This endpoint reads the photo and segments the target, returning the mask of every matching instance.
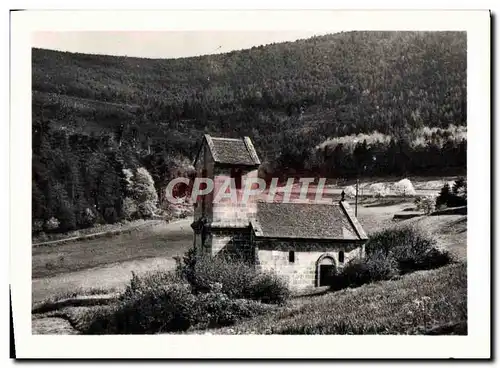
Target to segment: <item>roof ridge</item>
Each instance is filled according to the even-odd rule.
[[[213,139],[218,140],[235,141],[244,141],[244,140],[243,136],[242,138],[235,138],[219,137],[210,137]]]
[[[258,156],[251,140],[248,136],[244,136],[243,139],[243,141],[248,152],[254,162],[254,163],[259,165],[261,164],[260,160]]]
[[[339,204],[343,211],[344,211],[348,218],[350,223],[356,232],[360,240],[364,240],[368,239],[368,238],[364,230],[361,226],[361,225],[357,219],[352,213],[351,209],[348,203],[344,201],[340,201]]]
[[[216,152],[215,147],[213,143],[213,136],[212,138],[209,134],[205,134],[205,138],[210,152],[212,156],[214,161],[217,162],[218,160],[218,156]]]

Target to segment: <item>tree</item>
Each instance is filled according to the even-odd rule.
[[[404,196],[412,196],[416,194],[415,190],[413,186],[413,185],[409,179],[402,179],[394,184],[394,191],[398,194]]]
[[[437,198],[436,199],[436,207],[439,207],[444,205],[448,205],[450,199],[451,193],[450,187],[448,183],[445,183],[441,189],[439,194]]]
[[[151,217],[156,213],[157,209],[158,196],[154,184],[152,177],[146,169],[141,167],[137,169],[133,177],[132,192],[132,197],[137,206],[137,211],[140,217]]]

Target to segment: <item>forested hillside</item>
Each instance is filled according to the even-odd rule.
[[[193,156],[203,133],[232,137],[246,135],[251,137],[262,159],[271,162],[266,167],[269,172],[306,171],[334,177],[355,175],[359,172],[381,175],[442,172],[443,169],[465,171],[466,122],[466,33],[455,32],[347,32],[293,42],[276,44],[223,54],[188,58],[160,60],[65,53],[38,49],[33,49],[33,218],[46,221],[52,217],[61,218],[72,212],[74,219],[66,228],[87,226],[83,214],[94,210],[96,220],[114,221],[123,218],[123,203],[127,185],[122,170],[144,167],[150,172],[159,195],[170,177],[185,173],[186,164]],[[360,133],[364,134],[354,146],[350,143]],[[385,136],[382,142],[374,140],[370,136]]]

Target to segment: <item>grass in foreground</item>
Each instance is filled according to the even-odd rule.
[[[215,334],[426,334],[467,334],[467,288],[466,263],[450,265],[433,271],[421,271],[403,276],[399,280],[378,282],[353,289],[346,289],[320,296],[296,300],[290,305],[270,314],[239,323],[229,328],[210,330]]]

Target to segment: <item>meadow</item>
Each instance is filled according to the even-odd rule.
[[[323,295],[293,300],[290,305],[272,313],[239,323],[233,326],[209,331],[214,334],[467,334],[467,270],[466,263],[459,263],[429,271],[420,271],[406,275],[397,280],[383,281],[365,285],[357,288],[350,288]],[[191,331],[188,333],[205,333],[198,331]]]

